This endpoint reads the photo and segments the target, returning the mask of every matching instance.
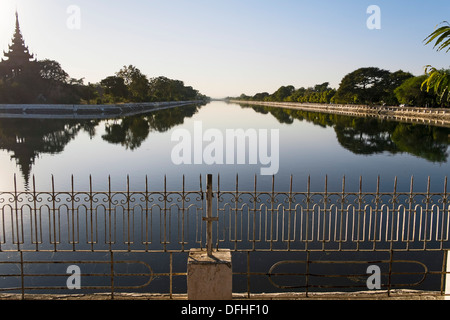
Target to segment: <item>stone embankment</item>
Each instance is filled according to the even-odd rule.
[[[0,118],[24,118],[47,119],[105,119],[115,117],[119,117],[135,115],[153,111],[157,111],[180,106],[202,103],[204,101],[178,101],[174,102],[162,102],[140,103],[119,104],[109,105],[59,105],[47,104],[34,105],[6,104],[0,105]]]
[[[375,117],[387,120],[391,120],[411,123],[428,124],[437,126],[450,127],[450,109],[421,108],[413,107],[372,106],[366,105],[354,105],[332,104],[314,104],[283,102],[267,102],[249,101],[231,100],[230,102],[242,104],[271,107],[275,107],[322,113],[337,114],[360,117]]]
[[[386,291],[337,292],[321,293],[310,293],[307,297],[305,293],[294,293],[252,294],[251,299],[245,294],[233,294],[232,301],[268,301],[272,300],[277,301],[326,300],[406,300],[447,300],[450,298],[436,291],[402,290],[391,290],[390,294]],[[25,300],[63,301],[70,300],[81,301],[112,300],[111,293],[98,293],[94,294],[26,294]],[[114,300],[133,300],[162,301],[166,300],[179,301],[188,301],[188,294],[154,294],[132,293],[114,293]],[[0,301],[18,301],[23,299],[22,294],[12,293],[4,293],[0,295]]]

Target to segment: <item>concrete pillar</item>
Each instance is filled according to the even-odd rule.
[[[188,260],[187,277],[188,300],[232,300],[232,273],[231,250],[221,250],[213,253],[210,257],[205,250],[194,249],[190,251]]]

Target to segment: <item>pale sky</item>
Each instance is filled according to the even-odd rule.
[[[6,51],[13,35],[16,6],[19,12],[22,33],[29,48],[39,58],[57,60],[72,78],[85,78],[85,82],[96,82],[115,73],[124,65],[133,64],[149,77],[163,76],[180,80],[211,97],[239,96],[242,92],[251,95],[265,91],[271,93],[283,85],[306,87],[325,82],[337,87],[345,75],[361,67],[377,67],[393,71],[401,69],[417,75],[423,74],[424,66],[429,64],[441,68],[450,66],[450,54],[435,52],[431,46],[424,46],[423,41],[441,21],[450,20],[450,1],[445,0],[258,0],[12,0],[0,0],[0,49]],[[381,8],[381,30],[369,30],[366,23],[370,16],[366,10],[372,4]],[[70,29],[66,23],[74,16],[67,11],[71,5],[80,9],[80,28]]]

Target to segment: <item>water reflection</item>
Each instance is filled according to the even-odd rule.
[[[88,137],[121,147],[125,150],[136,152],[142,148],[144,142],[151,138],[152,133],[167,133],[176,126],[183,125],[186,119],[196,116],[201,120],[208,119],[208,112],[200,113],[201,105],[193,105],[152,112],[143,115],[107,120],[52,120],[30,119],[0,119],[0,149],[7,151],[9,155],[23,175],[26,189],[28,189],[32,168],[39,156],[47,154],[53,155],[63,153],[67,145],[81,133],[85,133]],[[448,164],[449,156],[448,152],[450,132],[449,128],[404,123],[380,120],[375,118],[359,118],[347,116],[317,113],[286,109],[241,105],[246,111],[253,110],[260,114],[265,114],[275,117],[279,123],[294,126],[296,120],[305,121],[334,131],[340,146],[356,155],[397,154],[411,154],[432,164]],[[229,112],[227,107],[213,116],[218,119],[216,125],[221,125],[224,120],[222,112]],[[171,153],[165,149],[158,154],[154,153],[154,157],[163,157]],[[293,168],[297,168],[295,163],[284,165],[291,170],[285,174],[293,174]],[[175,172],[185,172],[185,168],[169,168]],[[237,113],[234,117],[242,117],[236,108],[232,110]],[[159,166],[165,164],[157,161],[153,165]],[[158,149],[166,147],[162,141]],[[214,109],[211,105],[209,117]],[[280,157],[289,158],[285,153]],[[171,137],[166,137],[169,142]]]
[[[170,155],[170,130],[179,125],[184,125],[189,128],[194,120],[204,120],[210,127],[227,128],[234,125],[251,127],[258,125],[264,126],[277,125],[272,116],[276,118],[279,123],[288,125],[291,130],[283,130],[291,135],[282,141],[281,156],[284,160],[283,169],[277,177],[275,188],[279,191],[289,192],[289,175],[295,174],[294,191],[305,192],[307,188],[302,179],[311,173],[317,177],[317,172],[331,174],[327,190],[339,191],[342,186],[342,173],[348,169],[354,171],[347,181],[347,189],[354,191],[358,186],[356,176],[360,174],[362,166],[365,173],[364,182],[369,181],[364,187],[365,191],[373,192],[374,175],[383,174],[381,191],[392,192],[393,180],[387,181],[391,174],[385,167],[393,167],[392,172],[403,174],[403,178],[408,181],[397,189],[408,191],[410,173],[423,172],[424,175],[438,175],[436,190],[442,193],[442,173],[448,169],[448,165],[440,167],[425,164],[424,161],[414,161],[418,166],[401,173],[401,169],[412,163],[409,159],[377,159],[367,161],[361,157],[355,157],[341,154],[342,147],[358,155],[393,154],[411,154],[430,163],[447,163],[450,129],[430,126],[408,124],[370,119],[287,110],[276,108],[246,107],[243,113],[238,106],[229,107],[223,104],[216,103],[198,113],[202,106],[187,106],[135,116],[117,119],[88,121],[80,120],[16,120],[6,119],[0,120],[0,149],[8,151],[22,173],[28,186],[31,168],[38,157],[44,154],[56,154],[66,152],[70,156],[62,159],[64,166],[72,166],[87,167],[91,170],[101,171],[99,175],[112,174],[115,180],[120,180],[123,173],[127,174],[134,170],[137,176],[141,177],[150,170],[157,175],[169,173],[174,177],[172,183],[176,190],[180,190],[181,174],[187,174],[197,179],[186,179],[187,186],[186,190],[199,190],[198,172],[204,174],[204,166],[177,167],[168,162],[165,156]],[[236,261],[250,261],[254,272],[261,274],[267,273],[271,266],[281,260],[305,260],[304,253],[273,252],[269,256],[265,252],[249,256],[244,252],[243,260],[239,259],[241,253],[236,253]],[[411,259],[429,261],[430,270],[439,270],[442,259],[439,252],[413,253],[407,252]],[[245,166],[239,173],[239,190],[253,190],[253,180],[251,167]],[[222,178],[220,185],[233,188],[235,177],[233,166],[211,168],[219,171]],[[178,215],[168,211],[173,220],[158,231],[173,229],[169,233],[173,238],[171,244],[178,249],[179,242],[176,224],[180,222]],[[89,158],[99,158],[92,162],[81,163],[77,157],[70,159],[75,153],[88,153],[85,149],[85,137],[93,139],[91,147],[96,148]],[[123,208],[118,214],[117,231],[132,230],[138,232],[147,228],[141,228],[142,219],[138,218],[133,229],[125,228],[125,216],[130,212]],[[351,252],[337,258],[333,253],[317,252],[310,255],[317,261],[339,259],[353,261],[357,260]],[[273,289],[266,279],[252,278],[252,288],[266,292]],[[241,205],[237,202],[230,199],[227,206],[230,218],[220,220],[220,228],[226,229],[226,221],[239,221],[232,218],[234,204]],[[188,234],[190,244],[195,244],[197,240],[196,232],[199,228],[195,221],[202,221],[194,218],[190,223],[191,230]],[[259,224],[248,220],[247,226],[244,222],[240,235],[241,239],[249,238],[245,231],[253,230],[253,236],[259,233],[252,227]],[[166,258],[156,259],[153,253],[151,260],[151,268],[167,270]],[[367,255],[357,252],[358,259],[370,261],[389,261],[389,257]],[[258,187],[266,191],[271,187],[271,177],[258,177]],[[182,266],[186,266],[186,256],[178,257],[174,255],[174,270],[181,270]],[[262,237],[267,237],[263,230],[270,230],[270,219],[257,218],[262,231]],[[313,178],[311,189],[315,191],[323,191],[323,180]],[[250,212],[253,205],[245,195],[242,199],[243,212]],[[132,179],[131,189],[142,192],[145,185]],[[45,222],[51,216],[42,211],[44,230],[50,231],[51,222]],[[347,264],[343,274],[363,274],[366,270],[350,269]],[[415,177],[418,185],[413,191],[424,192],[427,185],[420,183],[422,177]],[[157,185],[162,179],[150,180],[150,190],[162,190]],[[280,225],[280,240],[291,233],[284,234],[284,224],[291,220],[281,220]],[[434,289],[440,282],[432,279],[432,283],[424,283],[424,289]],[[158,230],[160,213],[155,209],[155,217],[151,222]],[[316,130],[298,122],[305,121],[328,130]],[[66,146],[77,139],[78,143],[72,154]],[[237,242],[231,241],[219,243],[221,247],[236,246]],[[237,264],[237,272],[246,272],[247,264]],[[155,282],[152,286],[156,292],[161,292],[163,285]],[[324,144],[327,148],[310,148],[310,141],[315,144]],[[297,145],[292,141],[306,132],[304,141],[299,141]],[[61,231],[68,230],[65,222],[70,220],[62,218]],[[314,274],[330,272],[322,269],[310,269]],[[83,234],[88,228],[84,225],[80,228],[82,237],[89,237]],[[349,224],[347,229],[352,232],[360,229]],[[105,216],[100,200],[99,217]],[[48,167],[59,165],[58,161],[46,163]],[[153,236],[156,244],[160,238],[156,230]],[[83,171],[78,171],[80,178],[76,176],[76,180],[83,180]],[[328,134],[321,137],[314,136],[322,131]],[[31,221],[24,209],[25,222]],[[99,229],[100,240],[105,233],[103,229]],[[289,285],[296,285],[299,277],[295,278]],[[227,233],[231,237],[239,238],[236,233]],[[161,137],[151,133],[165,133],[169,133]],[[99,220],[98,227],[108,225]],[[126,154],[117,149],[134,151]],[[148,146],[143,142],[148,142],[149,152],[142,152]],[[45,273],[36,268],[32,273]],[[192,201],[201,201],[200,198],[191,197]],[[81,221],[87,223],[88,219],[82,216]],[[319,278],[317,284],[326,285]],[[340,264],[333,263],[334,271]],[[81,256],[76,259],[92,260]],[[145,199],[135,193],[133,197]],[[268,116],[258,116],[254,111]],[[77,190],[89,190],[86,186]],[[64,193],[62,201],[68,201]],[[43,198],[49,202],[52,196]],[[413,198],[419,204],[422,199]],[[136,206],[136,218],[140,207]],[[284,213],[280,213],[279,217],[284,219]],[[396,254],[397,260],[404,258]],[[312,244],[308,241],[308,247],[313,248]],[[431,227],[425,230],[439,230]],[[115,161],[105,161],[112,157]],[[89,213],[81,210],[81,215]],[[283,268],[282,272],[292,272]],[[321,199],[314,198],[317,204]],[[278,203],[289,204],[283,200]],[[357,220],[349,219],[351,224]],[[371,230],[373,224],[366,226]],[[112,144],[119,147],[109,148]],[[325,139],[333,140],[329,144]],[[241,218],[241,225],[246,218]],[[46,239],[53,239],[47,234]],[[15,287],[14,283],[6,286]],[[236,288],[241,291],[247,288]],[[6,215],[12,219],[14,215]],[[81,201],[88,198],[80,197]],[[194,118],[190,121],[185,121],[189,118]],[[339,147],[334,141],[339,141]],[[313,228],[318,230],[318,224]],[[179,283],[174,282],[175,288]],[[214,177],[214,184],[218,181]],[[63,211],[63,215],[70,212]],[[348,239],[352,239],[349,232]],[[91,272],[98,273],[98,269]],[[321,221],[316,218],[317,224]],[[122,194],[126,198],[128,194]],[[298,197],[299,203],[303,203]],[[341,285],[340,280],[336,284]],[[113,185],[112,189],[117,190]],[[396,221],[401,224],[401,220]],[[295,248],[293,243],[291,248]]]
[[[152,131],[161,132],[166,132],[175,126],[183,124],[185,118],[189,118],[198,112],[201,107],[202,106],[196,105],[187,106],[169,109],[153,112],[146,115],[131,116],[126,118],[109,121],[105,124],[105,128],[106,134],[102,136],[103,140],[113,144],[119,144],[130,150],[134,150],[140,147]]]
[[[151,132],[165,132],[178,125],[182,124],[185,118],[191,117],[199,111],[202,105],[191,105],[147,113],[148,114],[104,121],[94,120],[28,119],[0,119],[0,149],[5,150],[11,154],[11,160],[15,161],[23,176],[26,188],[28,189],[31,169],[37,159],[43,154],[57,154],[62,153],[69,142],[75,139],[80,132],[86,132],[91,139],[95,136],[100,125],[104,124],[106,134],[102,135],[103,140],[113,144],[119,144],[130,150],[136,150],[146,140]]]
[[[384,153],[386,152],[393,155],[403,153],[407,153],[427,160],[434,163],[447,163],[449,155],[447,150],[450,143],[450,128],[431,126],[389,121],[373,118],[358,118],[349,116],[330,114],[317,113],[297,110],[258,106],[250,106],[240,105],[244,108],[253,108],[257,113],[270,114],[276,118],[281,124],[292,124],[295,120],[306,121],[322,127],[330,127],[334,128],[338,141],[342,147],[357,155],[371,155]]]
[[[16,164],[22,173],[27,185],[32,166],[40,154],[54,154],[61,153],[69,142],[74,139],[81,130],[85,131],[91,136],[95,136],[95,128],[98,124],[98,121],[84,121],[80,122],[71,120],[51,120],[29,119],[0,119],[0,148],[11,153],[11,160],[15,160]]]

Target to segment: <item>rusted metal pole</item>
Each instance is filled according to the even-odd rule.
[[[206,208],[207,214],[206,218],[202,218],[204,219],[202,220],[207,222],[206,243],[207,252],[208,256],[212,256],[213,251],[212,238],[212,234],[213,228],[212,224],[214,221],[218,221],[218,218],[214,218],[212,212],[212,202],[213,194],[212,189],[213,181],[213,177],[210,173],[207,177],[207,181],[206,204]]]
[[[208,256],[212,256],[212,221],[213,223],[212,217],[213,219],[212,212],[212,175],[208,175],[207,182],[207,195],[206,199],[207,203],[207,219],[208,217],[207,224],[207,252]]]

